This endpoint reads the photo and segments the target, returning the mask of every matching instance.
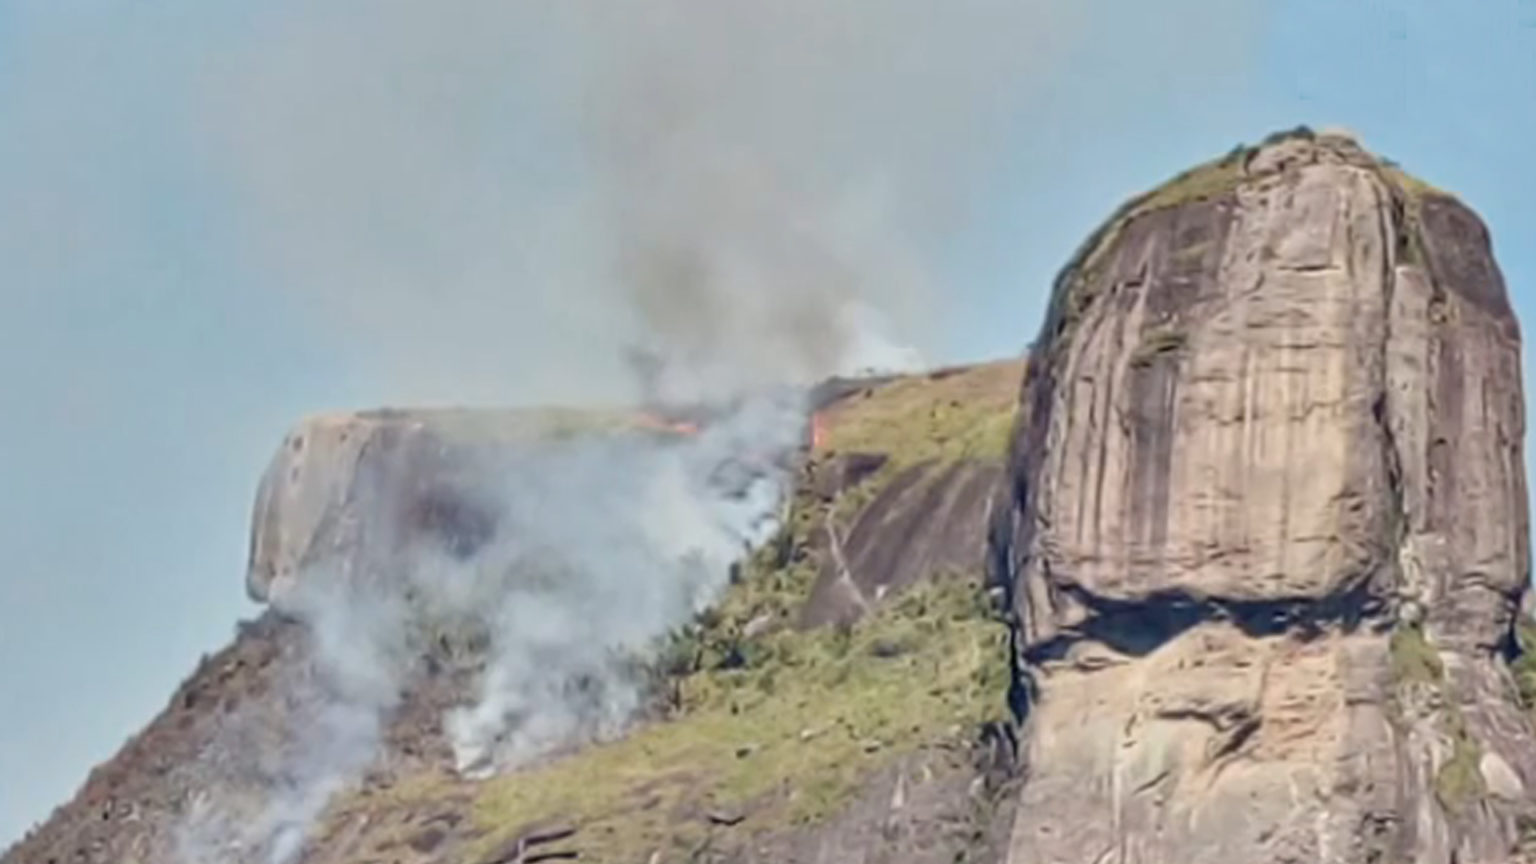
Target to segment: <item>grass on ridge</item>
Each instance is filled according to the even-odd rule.
[[[611,860],[694,840],[707,829],[706,813],[725,809],[743,813],[745,831],[817,822],[838,810],[873,771],[900,755],[937,742],[962,738],[982,722],[1004,718],[1007,669],[1004,628],[986,613],[976,580],[945,579],[922,585],[850,628],[802,632],[785,629],[756,638],[751,649],[727,664],[703,665],[675,679],[678,707],[672,719],[640,727],[621,740],[597,745],[535,769],[489,781],[476,806],[476,824],[487,830],[486,845],[503,842],[527,826],[551,821],[580,825],[573,843],[586,859]]]
[[[930,460],[951,461],[968,458],[1000,460],[1004,458],[1023,372],[1022,361],[1001,361],[943,374],[913,375],[874,388],[866,395],[854,394],[823,411],[825,435],[822,452],[875,452],[888,454],[893,470]]]

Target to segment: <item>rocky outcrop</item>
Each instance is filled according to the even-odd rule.
[[[622,742],[563,754],[521,772],[479,782],[457,776],[442,720],[468,694],[484,660],[456,643],[418,658],[374,764],[340,791],[314,827],[303,864],[506,862],[576,852],[585,860],[658,860],[812,862],[996,860],[1007,837],[1010,742],[1003,730],[1006,630],[980,599],[984,525],[993,481],[1001,474],[1021,366],[1007,362],[922,375],[828,382],[810,395],[818,415],[800,462],[789,518],[779,539],[748,561],[712,611],[682,631],[664,661],[666,699]],[[254,509],[247,591],[270,607],[226,648],[203,662],[156,719],[46,822],[0,858],[6,864],[172,864],[187,847],[233,864],[246,859],[197,840],[203,814],[257,822],[272,791],[288,781],[295,729],[315,722],[311,634],[284,610],[310,579],[391,579],[423,546],[452,557],[472,556],[509,530],[489,467],[569,436],[646,435],[672,446],[708,430],[708,412],[388,410],[307,418],[285,438],[263,475]],[[854,588],[856,604],[828,588],[843,580]],[[929,684],[921,694],[905,692],[919,676]]]
[[[940,572],[976,573],[982,568],[986,525],[995,487],[1003,475],[1000,464],[977,460],[967,460],[949,464],[932,462],[911,466],[892,477],[858,513],[847,533],[829,523],[823,535],[825,551],[820,577],[807,601],[801,624],[812,627],[856,620],[876,604],[927,577]]]
[[[1536,741],[1506,664],[1529,571],[1519,334],[1484,226],[1468,208],[1365,153],[1351,139],[1298,131],[1200,168],[1127,205],[1062,272],[1024,383],[1006,503],[993,523],[991,567],[1013,610],[1026,773],[1007,859],[1014,864],[1297,862],[1475,864],[1509,861],[1527,843],[1536,795]]]
[[[882,381],[822,405],[815,425],[825,431],[806,486],[820,502],[833,506],[813,533],[819,554],[819,573],[801,615],[801,625],[813,627],[856,620],[882,601],[937,573],[974,574],[984,569],[986,527],[1003,469],[1007,427],[1013,413],[1009,402],[1022,366],[1017,362],[1003,362],[967,369],[943,370],[903,381]]]
[[[559,410],[386,409],[346,414],[320,415],[302,420],[284,439],[261,478],[253,515],[246,591],[252,599],[265,604],[292,587],[298,573],[329,563],[352,574],[401,567],[402,550],[425,543],[454,558],[467,558],[495,536],[499,514],[487,470],[504,451],[526,450],[574,435],[616,434],[674,436],[693,434],[690,422],[638,412]]]

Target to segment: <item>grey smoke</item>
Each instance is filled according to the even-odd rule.
[[[622,439],[580,442],[512,461],[497,478],[504,492],[503,540],[477,557],[473,608],[490,634],[490,662],[474,703],[448,718],[459,769],[478,776],[518,764],[576,738],[602,738],[620,732],[643,696],[633,660],[644,656],[654,639],[716,599],[733,563],[774,529],[782,498],[786,457],[804,438],[804,417],[799,399],[761,397],[749,400],[690,440],[648,444]],[[452,585],[455,567],[424,568],[423,594],[431,593],[445,571]]]
[[[380,736],[422,649],[411,623],[420,613],[409,606],[403,592],[368,591],[362,581],[348,579],[345,575],[320,566],[284,597],[282,612],[303,623],[303,643],[289,648],[298,661],[279,665],[278,679],[268,697],[279,705],[246,704],[227,720],[212,748],[200,756],[205,784],[191,803],[178,832],[176,854],[182,864],[257,862],[284,864],[297,858],[314,822],[334,795],[356,780],[376,760]]]
[[[209,74],[208,97],[223,168],[249,209],[255,253],[281,263],[286,295],[350,362],[387,382],[394,403],[702,401],[731,406],[696,438],[665,443],[593,438],[524,454],[487,455],[476,471],[501,516],[497,541],[464,562],[420,548],[392,563],[388,580],[317,568],[277,602],[311,632],[310,657],[287,686],[297,735],[261,775],[261,806],[235,814],[215,801],[194,809],[183,836],[183,860],[290,862],[328,800],[366,771],[430,631],[484,633],[488,663],[470,703],[445,718],[460,769],[477,776],[515,766],[568,742],[621,732],[641,698],[633,660],[658,636],[719,595],[732,563],[771,532],[806,417],[795,387],[836,372],[919,364],[943,305],[932,274],[941,239],[964,226],[965,204],[1008,116],[1006,95],[1032,77],[1074,18],[1064,2],[879,2],[555,2],[373,3],[257,22],[248,46]],[[236,723],[224,748],[250,737]]]
[[[278,685],[287,706],[281,730],[250,728],[273,722],[265,706],[254,704],[205,758],[230,762],[221,775],[234,786],[256,789],[254,805],[229,795],[193,811],[182,835],[181,860],[286,864],[295,859],[326,804],[376,763],[384,731],[403,693],[421,680],[423,657],[444,633],[485,659],[484,669],[466,702],[443,719],[459,771],[476,778],[515,767],[565,745],[622,733],[645,696],[645,662],[656,639],[718,597],[736,560],[774,533],[783,502],[787,465],[806,434],[803,396],[797,389],[755,392],[727,407],[695,436],[595,435],[512,448],[471,451],[456,490],[492,508],[498,518],[495,539],[464,558],[422,539],[389,557],[360,553],[314,563],[272,600],[278,611],[303,623],[307,639],[302,658]],[[392,550],[401,538],[372,536],[368,542]]]
[[[744,382],[814,377],[841,367],[912,361],[936,342],[948,291],[933,276],[947,240],[965,230],[969,201],[988,185],[1004,136],[1085,17],[1073,4],[1032,0],[825,2],[728,0],[388,3],[330,5],[299,16],[258,16],[248,45],[209,73],[208,96],[220,165],[247,206],[257,255],[283,264],[281,287],[316,330],[333,333],[336,353],[389,384],[388,397],[401,403],[621,399],[636,395],[622,347],[676,354],[668,389],[719,392]]]

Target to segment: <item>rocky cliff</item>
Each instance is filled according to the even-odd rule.
[[[1536,860],[1536,746],[1527,700],[1536,694],[1536,643],[1526,618],[1528,553],[1519,334],[1485,229],[1471,210],[1340,137],[1295,130],[1197,168],[1125,204],[1064,268],[1030,360],[881,379],[833,381],[818,389],[781,525],[690,622],[671,631],[646,669],[646,701],[624,735],[574,740],[515,771],[476,780],[459,773],[443,719],[487,672],[479,635],[440,628],[410,642],[409,674],[365,769],[334,787],[296,860],[313,864],[506,864],[539,861],[1101,864],[1300,862],[1459,864]],[[470,560],[497,543],[507,519],[484,471],[496,455],[592,435],[680,442],[710,427],[707,413],[381,411],[306,420],[285,440],[264,476],[254,515],[248,593],[272,607],[199,667],[162,713],[46,822],[0,859],[3,864],[182,864],[186,830],[210,807],[236,823],[254,821],[294,769],[293,740],[310,725],[316,635],[289,612],[316,581],[382,577],[357,598],[399,590],[424,549],[440,561]],[[249,849],[201,845],[209,864],[251,861]]]
[[[1027,695],[1024,785],[1009,846],[1015,864],[1123,862],[1507,862],[1531,841],[1536,744],[1508,664],[1529,572],[1519,332],[1483,225],[1467,207],[1363,152],[1351,139],[1296,132],[1197,169],[1127,206],[1086,244],[1060,278],[1023,387],[1024,412],[1012,446],[1010,503],[993,526],[993,569],[1016,614],[1018,676]]]

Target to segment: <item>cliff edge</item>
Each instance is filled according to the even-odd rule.
[[[1519,332],[1482,222],[1456,199],[1412,180],[1346,138],[1298,130],[1192,171],[1124,208],[1086,244],[1060,277],[1025,380],[1010,466],[1012,486],[992,532],[992,577],[1009,590],[1015,625],[1027,772],[1009,847],[1013,864],[1116,862],[1508,862],[1531,844],[1536,743],[1509,666],[1529,570]]]

